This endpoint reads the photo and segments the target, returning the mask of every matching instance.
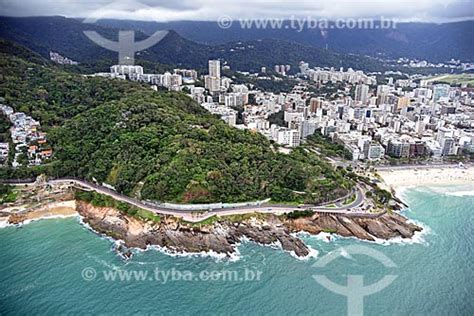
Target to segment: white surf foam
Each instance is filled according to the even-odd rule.
[[[315,235],[307,232],[303,231],[296,233],[291,234],[296,237],[300,236],[312,238],[322,242],[328,243],[343,239],[350,239],[364,242],[380,244],[380,245],[405,244],[420,244],[429,245],[425,238],[428,235],[433,233],[430,227],[422,223],[415,220],[410,219],[406,222],[412,223],[422,228],[422,232],[415,232],[411,238],[404,238],[400,236],[386,240],[370,235],[375,241],[360,239],[354,236],[350,236],[346,237],[336,234],[321,232]],[[402,211],[406,211],[406,209]]]
[[[321,232],[317,234],[311,234],[305,231],[302,231],[295,233],[290,234],[295,237],[301,237],[315,239],[322,242],[329,243],[338,239],[341,236],[334,234],[325,232]]]
[[[3,220],[1,221],[0,222],[0,228],[4,228],[12,225],[8,224],[8,221],[7,220]]]
[[[339,250],[342,257],[344,257],[344,258],[353,260],[353,257],[343,248],[345,247],[341,247]]]
[[[474,190],[468,190],[470,191],[465,191],[449,192],[445,192],[445,195],[451,196],[462,197],[470,196],[474,196]]]
[[[178,251],[167,247],[163,247],[158,245],[150,245],[145,249],[138,249],[138,251],[146,251],[151,249],[155,250],[172,257],[208,257],[216,259],[218,262],[223,261],[235,262],[240,260],[240,253],[237,247],[235,248],[233,253],[218,253],[212,250],[208,251],[194,252]]]
[[[63,219],[76,217],[79,215],[75,214],[70,214],[72,215],[53,215],[38,217],[40,218],[30,219],[26,220],[18,224],[9,224],[7,220],[3,221],[0,221],[0,228],[11,227],[20,227],[24,225],[28,225],[28,224],[42,220],[57,219]]]
[[[297,254],[293,251],[289,251],[290,255],[298,260],[303,261],[307,261],[312,258],[318,258],[320,252],[308,245],[307,246],[309,251],[308,255],[307,255],[303,257],[296,255]]]
[[[409,220],[406,222],[415,224],[421,227],[423,231],[418,231],[414,233],[414,235],[410,238],[403,238],[400,236],[393,238],[387,240],[374,237],[375,241],[366,241],[369,242],[374,243],[382,245],[391,245],[395,244],[404,245],[411,245],[416,244],[429,245],[425,237],[430,234],[432,234],[432,231],[430,227],[420,222],[413,220]]]

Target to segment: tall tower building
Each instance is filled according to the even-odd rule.
[[[209,75],[205,76],[205,88],[209,90],[211,93],[218,92],[219,92],[221,87],[220,66],[220,61],[218,60],[209,60]]]
[[[209,76],[211,77],[220,78],[220,61],[218,60],[209,60]]]
[[[366,85],[364,84],[360,84],[356,86],[355,93],[355,101],[358,101],[362,103],[362,104],[366,104],[368,99],[368,97],[369,87]]]
[[[309,108],[310,112],[315,113],[316,113],[317,109],[321,108],[322,106],[322,99],[318,97],[319,98],[314,98],[314,97],[310,99],[310,104]]]
[[[380,95],[389,93],[390,89],[391,88],[387,85],[378,85],[377,88],[377,96],[381,96]]]

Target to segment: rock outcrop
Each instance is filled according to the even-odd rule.
[[[83,202],[77,202],[77,211],[83,218],[84,222],[88,223],[94,230],[114,238],[123,240],[127,247],[145,248],[149,245],[157,245],[176,252],[203,252],[212,251],[223,254],[231,254],[235,252],[235,246],[244,236],[251,240],[265,245],[277,243],[281,244],[283,249],[294,252],[299,256],[305,256],[309,254],[307,246],[300,240],[290,235],[290,231],[281,225],[281,221],[275,216],[273,221],[247,221],[231,223],[224,220],[216,223],[212,226],[194,227],[181,223],[178,218],[166,217],[159,223],[146,222],[123,214],[112,208],[99,208]]]
[[[8,219],[8,223],[11,224],[16,225],[21,224],[27,219],[26,215],[22,214],[18,214],[14,213],[15,214],[11,214]]]
[[[385,214],[377,218],[348,217],[342,216],[314,214],[314,216],[296,219],[289,219],[270,214],[236,221],[224,217],[210,225],[198,226],[186,224],[174,217],[163,217],[160,223],[140,220],[122,213],[112,208],[95,207],[87,203],[77,201],[77,211],[94,230],[117,239],[122,239],[127,247],[145,248],[149,245],[155,245],[163,247],[175,252],[203,252],[213,251],[220,254],[231,254],[235,252],[235,246],[245,237],[262,245],[280,244],[285,251],[293,252],[300,257],[306,257],[310,251],[303,241],[295,237],[291,233],[305,231],[311,234],[317,234],[321,232],[330,232],[346,237],[354,237],[365,240],[374,240],[374,238],[388,239],[400,236],[404,238],[411,238],[416,231],[421,231],[420,227],[410,223],[403,216],[396,214]]]
[[[382,239],[390,239],[396,237],[409,238],[413,237],[414,233],[423,229],[414,224],[408,222],[408,219],[396,213],[386,213],[378,217],[373,218],[361,217],[349,217],[343,216],[315,214],[310,217],[293,220],[286,220],[285,223],[291,231],[297,232],[300,231],[305,231],[312,234],[317,234],[321,232],[331,232],[346,237],[355,237],[359,239],[373,241],[374,237]]]

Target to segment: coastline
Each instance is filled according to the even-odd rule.
[[[394,241],[400,242],[414,238],[425,229],[398,214],[385,214],[377,218],[349,217],[341,215],[333,215],[315,214],[294,219],[283,218],[273,214],[256,214],[236,220],[229,217],[222,217],[217,222],[204,225],[194,226],[170,217],[164,217],[157,223],[150,221],[142,221],[124,214],[113,208],[96,207],[82,201],[67,200],[50,203],[25,213],[16,211],[10,218],[10,222],[1,222],[0,227],[24,225],[40,219],[78,217],[81,224],[97,234],[113,241],[116,245],[115,249],[123,258],[128,259],[133,255],[132,249],[146,250],[152,248],[173,256],[209,256],[234,261],[239,259],[238,246],[243,242],[252,241],[260,245],[283,250],[299,260],[307,260],[318,256],[318,250],[311,247],[297,236],[301,233],[306,233],[317,238],[330,232],[328,240],[337,236],[380,243]]]
[[[416,237],[415,233],[423,231],[423,228],[411,222],[406,218],[394,212],[383,212],[375,216],[371,216],[326,212],[316,212],[309,214],[295,212],[294,216],[288,217],[271,213],[261,213],[249,207],[245,214],[232,215],[220,214],[211,220],[196,224],[188,222],[171,215],[160,215],[157,219],[141,218],[119,210],[114,207],[97,207],[86,201],[76,200],[70,190],[61,187],[52,194],[48,192],[41,198],[47,203],[42,205],[29,205],[11,206],[2,210],[9,215],[9,223],[15,226],[46,218],[60,218],[76,216],[81,217],[81,223],[97,233],[124,242],[117,247],[117,251],[127,258],[133,255],[129,250],[133,248],[146,249],[151,246],[157,247],[171,253],[200,254],[217,255],[231,258],[239,255],[237,247],[243,240],[248,239],[258,244],[278,248],[303,261],[316,256],[318,252],[293,234],[295,233],[306,232],[316,236],[321,233],[329,233],[343,237],[352,237],[357,239],[378,242],[394,239],[409,239]],[[40,193],[45,193],[41,190],[36,193],[39,201]]]
[[[303,216],[294,218],[280,217],[274,214],[259,214],[255,213],[245,217],[222,217],[213,222],[200,225],[192,225],[173,217],[162,217],[159,222],[141,220],[122,213],[113,207],[97,207],[81,200],[77,204],[77,209],[83,223],[97,233],[111,237],[116,240],[121,240],[124,244],[117,250],[122,250],[125,257],[133,256],[129,249],[146,249],[151,246],[167,250],[174,253],[213,253],[232,258],[239,254],[237,248],[244,240],[250,240],[258,244],[279,248],[303,260],[316,256],[318,251],[312,248],[294,234],[304,231],[313,235],[317,235],[323,231],[345,237],[354,237],[361,240],[375,241],[379,239],[388,240],[398,237],[408,239],[414,237],[415,233],[424,229],[396,213],[385,213],[378,218],[362,217],[351,217],[343,215],[335,215],[315,213],[309,216]]]
[[[74,217],[78,216],[76,209],[76,200],[70,200],[68,201],[62,201],[49,203],[39,208],[29,211],[17,213],[12,212],[12,214],[17,214],[17,218],[18,222],[9,223],[9,216],[4,217],[0,218],[0,228],[9,226],[20,225],[24,225],[36,221],[45,219],[66,218]],[[16,206],[11,208],[7,208],[2,211],[7,212],[17,208]]]

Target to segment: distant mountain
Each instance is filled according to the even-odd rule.
[[[394,29],[344,29],[330,28],[325,30],[317,29],[304,29],[300,32],[284,25],[279,29],[259,29],[255,28],[247,29],[242,29],[236,20],[229,29],[220,29],[216,22],[207,22],[187,21],[163,23],[119,20],[102,20],[100,24],[121,28],[141,30],[148,34],[159,29],[173,29],[186,38],[203,44],[216,45],[228,42],[264,39],[276,39],[295,42],[305,45],[322,48],[328,47],[329,49],[343,53],[350,53],[374,56],[419,58],[434,61],[445,61],[452,58],[470,61],[474,61],[474,43],[472,35],[474,28],[474,21],[468,21],[442,24],[426,23],[398,23]]]
[[[137,61],[147,62],[201,69],[207,68],[207,60],[214,58],[220,58],[227,62],[232,68],[237,70],[258,71],[262,66],[271,67],[276,64],[289,64],[295,66],[302,60],[309,62],[313,65],[326,66],[340,66],[372,71],[383,69],[383,65],[374,59],[360,56],[335,53],[329,50],[317,48],[292,42],[273,39],[256,40],[221,44],[214,46],[200,44],[184,38],[174,31],[170,31],[168,35],[156,45],[137,54]],[[95,24],[86,24],[78,20],[56,16],[54,17],[34,17],[22,18],[0,17],[0,37],[23,45],[48,58],[49,51],[53,51],[84,64],[92,64],[101,70],[106,70],[107,66],[117,61],[117,54],[102,48],[94,43],[82,33],[86,30],[94,30],[109,39],[116,39],[118,32],[117,28]],[[146,38],[150,29],[140,31],[139,27],[135,35],[137,39]]]
[[[241,42],[233,42],[213,47],[212,57],[224,57],[234,69],[248,69],[254,71],[259,71],[261,66],[271,67],[276,64],[289,64],[295,67],[302,60],[309,62],[312,66],[329,67],[342,67],[346,68],[351,67],[355,69],[360,69],[368,71],[380,71],[385,69],[385,66],[375,59],[353,54],[340,54],[329,50],[316,48],[309,46],[287,41],[272,39],[265,39]]]
[[[57,52],[74,60],[78,60],[82,62],[86,62],[103,58],[113,58],[114,54],[102,48],[91,41],[83,34],[83,30],[89,29],[99,32],[106,37],[112,39],[118,35],[110,28],[97,25],[84,24],[74,19],[67,19],[63,17],[56,16],[54,17],[40,17],[22,18],[0,17],[0,37],[23,45],[40,54],[45,57],[49,58],[49,51],[52,50]]]

